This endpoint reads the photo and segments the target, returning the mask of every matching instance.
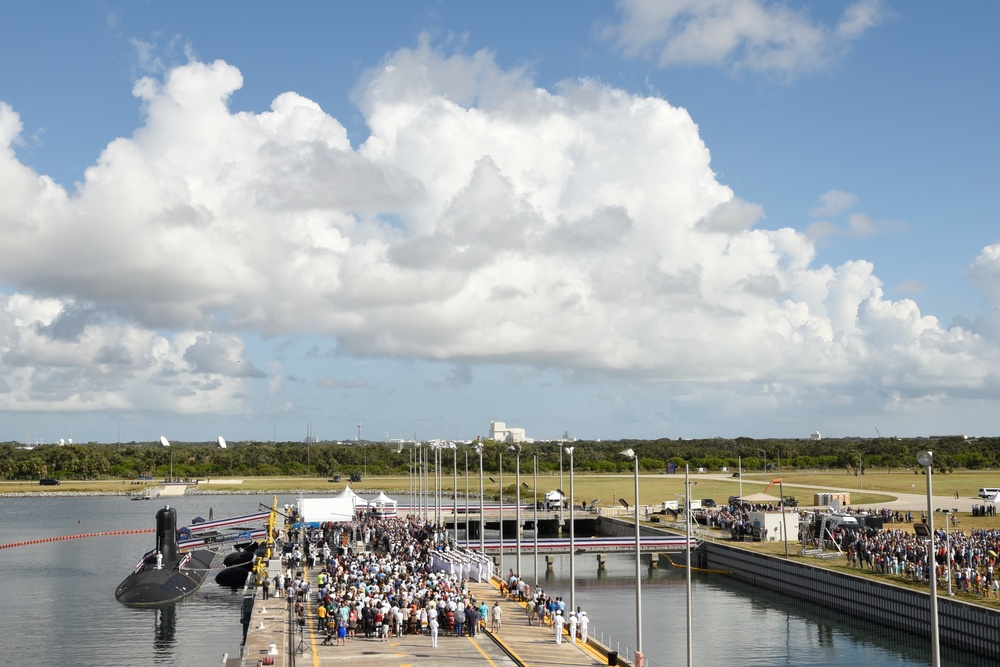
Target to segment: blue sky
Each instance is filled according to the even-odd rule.
[[[496,420],[526,429],[530,438],[615,438],[855,435],[995,434],[1000,380],[1000,228],[992,196],[1000,186],[998,104],[1000,8],[994,3],[633,1],[475,4],[469,2],[244,4],[63,2],[57,14],[45,3],[6,3],[0,33],[0,215],[0,438],[29,442],[145,440],[302,439],[309,424],[320,439],[380,438],[474,438]]]

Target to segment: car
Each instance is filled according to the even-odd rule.
[[[741,476],[740,472],[735,472],[733,473],[732,473],[731,477],[735,478],[739,478]]]
[[[60,484],[60,480],[52,478],[43,478],[39,480],[39,485],[47,486],[58,485]]]
[[[703,508],[713,508],[718,506],[715,500],[710,498],[706,498],[701,500],[701,504]]]
[[[361,482],[362,478],[361,474],[357,473],[352,473],[350,476],[350,481],[353,482]]]

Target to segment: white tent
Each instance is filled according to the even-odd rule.
[[[345,485],[344,490],[336,497],[342,499],[346,498],[351,500],[354,507],[361,507],[368,506],[369,502],[355,493],[350,489],[349,485]]]
[[[335,522],[350,521],[355,518],[355,508],[367,506],[368,502],[353,492],[348,485],[338,496],[330,498],[298,498],[298,512],[303,522],[310,524],[317,524],[325,522]]]
[[[397,517],[397,508],[398,502],[386,496],[384,492],[380,492],[378,496],[368,503],[374,508],[374,515],[378,517]]]
[[[298,513],[302,521],[308,524],[317,524],[325,522],[337,522],[350,521],[354,519],[354,504],[350,498],[337,497],[329,498],[298,498]]]

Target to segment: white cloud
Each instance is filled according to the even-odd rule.
[[[852,193],[840,190],[831,190],[820,196],[820,202],[809,211],[809,214],[814,217],[835,217],[855,208],[859,205],[859,199]]]
[[[832,27],[815,22],[805,11],[797,11],[782,3],[759,0],[620,0],[618,5],[623,15],[621,24],[609,29],[607,33],[628,56],[647,56],[663,67],[678,65],[728,65],[735,69],[790,77],[823,69],[840,60],[854,42],[885,19],[886,11],[882,0],[861,0],[848,6],[836,24]]]
[[[0,283],[14,286],[0,311],[0,374],[8,380],[0,405],[9,409],[168,408],[179,412],[240,411],[266,366],[272,391],[281,391],[284,366],[250,358],[243,338],[321,334],[340,355],[439,361],[454,365],[440,386],[472,384],[476,363],[514,364],[629,379],[776,387],[838,387],[842,396],[860,395],[855,386],[887,385],[916,397],[961,382],[968,392],[996,390],[997,351],[966,330],[944,328],[909,301],[886,301],[872,264],[861,260],[817,267],[811,238],[788,228],[762,229],[763,207],[743,201],[714,177],[708,151],[688,113],[658,98],[634,95],[587,80],[562,82],[555,90],[540,90],[523,73],[500,70],[488,54],[445,56],[424,44],[395,54],[365,76],[356,94],[371,131],[363,146],[351,147],[343,126],[309,99],[285,92],[263,113],[231,113],[226,101],[243,83],[238,69],[225,63],[191,63],[134,86],[147,114],[142,128],[110,144],[73,194],[20,164],[10,148],[21,128],[14,110],[0,104]],[[996,254],[985,251],[973,274],[995,287]],[[848,211],[852,196],[826,194],[820,205]],[[356,388],[360,381],[324,375],[320,386]],[[862,215],[846,223],[858,234],[874,226]],[[770,390],[762,401],[787,400]]]

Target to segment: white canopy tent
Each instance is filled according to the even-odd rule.
[[[355,493],[346,485],[344,490],[335,497],[321,498],[298,498],[298,513],[304,523],[311,524],[318,524],[326,522],[339,522],[354,520],[356,508],[368,506],[369,502]]]
[[[387,496],[384,492],[380,492],[378,496],[373,500],[369,501],[369,505],[373,507],[373,512],[376,517],[396,517],[398,502]]]

